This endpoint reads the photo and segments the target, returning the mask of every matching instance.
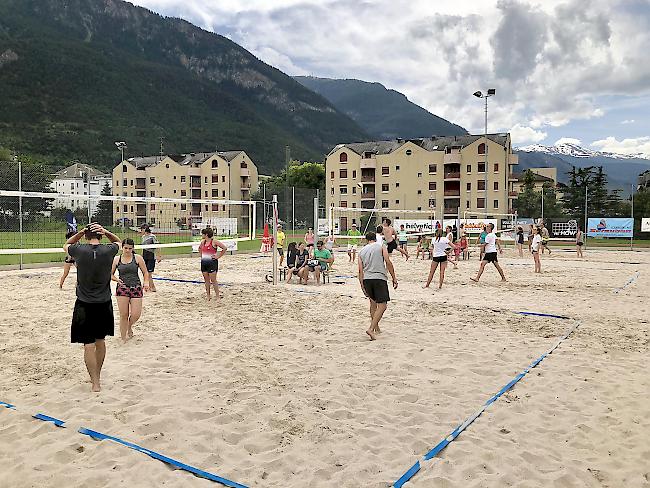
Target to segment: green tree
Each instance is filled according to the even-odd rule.
[[[46,167],[40,164],[27,162],[22,164],[22,191],[49,192],[52,179]],[[17,230],[19,221],[19,197],[0,197],[0,221],[2,230]],[[35,220],[51,209],[51,201],[40,198],[22,198],[22,204],[23,222],[27,224]],[[0,162],[0,189],[9,190],[19,190],[18,163],[14,161]]]
[[[544,210],[543,214],[545,219],[557,219],[564,216],[564,209],[558,200],[556,190],[552,183],[548,182],[544,182],[542,190],[543,194],[543,204]]]
[[[644,239],[650,239],[650,233],[640,233],[641,219],[644,218],[650,218],[650,190],[643,189],[638,191],[634,195],[634,222],[635,220],[634,236]]]
[[[539,217],[541,206],[541,194],[535,191],[535,175],[532,171],[528,170],[524,173],[524,184],[522,185],[522,189],[514,203],[514,206],[519,216],[533,218]]]
[[[92,217],[93,220],[104,226],[108,226],[113,225],[113,203],[109,200],[101,200],[97,207],[97,209],[95,213]],[[110,196],[112,193],[110,186],[106,183],[102,190],[101,195],[104,196]]]

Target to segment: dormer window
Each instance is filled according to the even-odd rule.
[[[346,152],[342,152],[341,154],[340,152],[340,162],[347,162],[348,160],[348,156]]]
[[[480,143],[478,146],[478,154],[485,154],[486,152],[486,147],[485,143]]]
[[[369,151],[366,151],[364,154],[364,158],[367,159],[372,158],[373,153]]]

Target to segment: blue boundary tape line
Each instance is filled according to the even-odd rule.
[[[168,457],[164,455],[125,440],[82,427],[77,430],[80,434],[88,436],[96,440],[109,440],[147,455],[154,459],[158,460],[174,467],[191,473],[199,477],[216,482],[231,488],[248,488],[247,486],[235,482]],[[41,413],[33,414],[33,418],[46,422],[49,422],[58,427],[65,427],[65,421]],[[8,409],[16,410],[15,406],[6,402],[0,401],[0,405]]]
[[[159,277],[154,277],[153,279],[155,280],[171,282],[185,283],[200,284],[204,284],[204,282],[203,281],[193,280],[175,279],[171,278]],[[230,286],[230,284],[224,283],[218,283],[220,287],[221,286]]]
[[[519,311],[515,313],[517,313],[522,315],[533,316],[547,317],[552,318],[565,319],[567,320],[572,318],[570,317],[544,313],[532,312],[523,311]]]
[[[614,293],[617,294],[626,288],[639,278],[640,274],[641,273],[637,271],[635,275],[630,278],[623,286],[614,290]]]
[[[566,339],[571,335],[581,322],[577,321],[563,336],[561,336],[558,340],[549,350],[544,353],[485,402],[480,409],[468,418],[422,457],[422,459],[418,460],[396,481],[391,485],[395,488],[401,488],[407,483],[421,470],[422,466],[421,461],[428,461],[434,458],[448,446],[452,442],[488,408],[492,404],[504,394],[511,389],[534,368],[537,366],[561,344]]]

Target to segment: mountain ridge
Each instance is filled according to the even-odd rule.
[[[403,94],[396,90],[387,88],[380,83],[353,79],[337,79],[308,76],[295,76],[294,78],[307,87],[326,98],[339,110],[354,120],[375,139],[384,140],[400,138],[414,138],[435,135],[468,135],[467,130],[432,113],[412,102]]]

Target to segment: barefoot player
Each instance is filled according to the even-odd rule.
[[[482,258],[480,268],[476,277],[470,279],[475,282],[478,282],[484,270],[485,266],[489,263],[493,263],[502,278],[501,281],[505,283],[506,279],[503,270],[498,262],[498,253],[502,254],[503,252],[500,241],[494,232],[494,224],[490,223],[487,226],[487,234],[485,238],[485,242],[481,247]]]

